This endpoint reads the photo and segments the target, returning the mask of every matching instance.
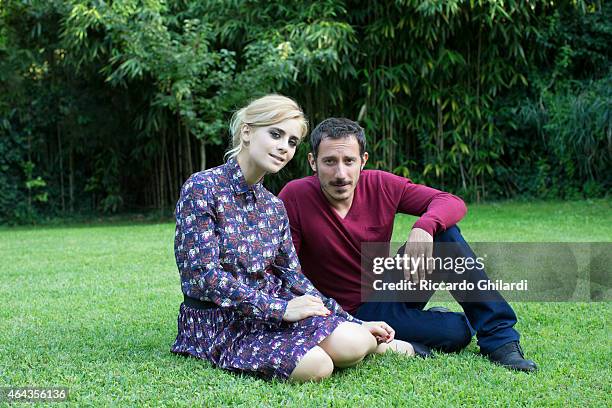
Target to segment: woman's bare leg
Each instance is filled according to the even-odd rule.
[[[296,382],[317,381],[327,378],[332,374],[334,367],[334,363],[328,354],[319,346],[315,346],[305,354],[291,374],[289,379]]]
[[[290,380],[298,382],[317,381],[330,377],[333,372],[334,367],[343,368],[354,366],[366,356],[374,353],[381,354],[388,351],[392,351],[409,355],[414,355],[414,349],[410,343],[399,340],[393,340],[392,342],[379,344],[369,331],[360,325],[350,322],[346,322],[341,324],[325,339],[319,345],[312,348],[300,361],[290,376]]]
[[[366,329],[358,324],[350,322],[344,322],[337,327],[329,336],[322,341],[319,345],[329,356],[336,367],[341,368],[349,367],[354,365],[361,361],[366,356],[375,352],[377,347],[377,342],[373,335]]]
[[[377,346],[376,350],[376,354],[382,354],[388,351],[391,351],[412,356],[416,355],[413,346],[408,342],[400,340],[394,340],[389,343],[382,343]]]

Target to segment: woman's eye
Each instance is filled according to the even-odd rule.
[[[289,140],[289,145],[292,147],[296,147],[298,143],[297,142],[296,140],[292,139]]]
[[[270,133],[273,138],[276,139],[280,137],[280,133],[273,131],[270,132]]]

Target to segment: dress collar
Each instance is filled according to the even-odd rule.
[[[263,189],[262,182],[263,178],[257,183],[251,186],[247,183],[245,179],[242,171],[239,164],[235,158],[230,158],[224,166],[232,187],[234,191],[237,195],[246,193],[250,190],[252,191],[256,199],[261,192],[262,187]]]

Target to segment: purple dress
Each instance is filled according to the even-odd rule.
[[[283,203],[260,184],[247,185],[236,159],[230,159],[226,164],[193,175],[184,183],[176,209],[175,256],[181,279],[183,293],[188,297],[214,303],[216,307],[203,310],[181,304],[178,319],[178,335],[171,349],[174,353],[206,359],[216,366],[232,371],[252,374],[265,378],[288,378],[302,357],[330,334],[342,322],[350,321],[361,323],[343,310],[334,299],[324,297],[301,272],[298,259],[292,242],[288,220]],[[329,317],[316,316],[291,323],[282,321],[288,300],[304,294],[310,294],[321,298],[332,313]]]

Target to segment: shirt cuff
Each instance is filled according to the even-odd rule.
[[[417,220],[413,226],[412,228],[418,228],[422,229],[427,232],[433,237],[435,234],[435,227],[434,223],[426,219],[425,220],[421,218],[421,219]]]
[[[353,316],[352,315],[347,313],[352,319],[348,320],[354,323],[356,323],[360,325],[363,325],[363,321]]]
[[[283,317],[286,311],[287,306],[288,302],[282,299],[275,298],[271,298],[271,302],[268,306],[267,311],[267,318],[272,321],[280,324],[283,320]]]

